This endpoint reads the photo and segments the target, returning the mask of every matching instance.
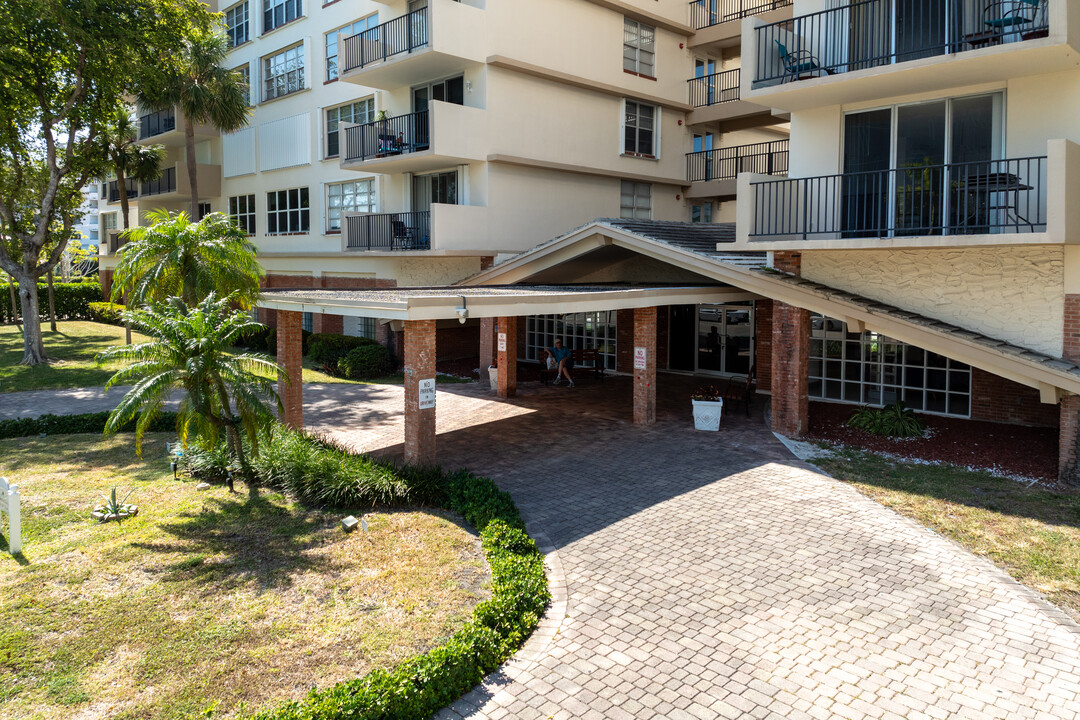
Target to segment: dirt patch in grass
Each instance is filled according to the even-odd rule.
[[[811,461],[836,478],[852,484],[858,491],[954,540],[975,553],[991,560],[1020,582],[1040,592],[1080,622],[1080,492],[1022,483],[983,472],[952,467],[899,462],[863,451],[845,450]]]
[[[850,405],[814,402],[810,404],[810,439],[822,440],[908,458],[947,463],[963,467],[982,468],[1017,476],[1053,480],[1057,478],[1058,429],[1021,426],[927,415],[918,416],[927,424],[927,435],[921,438],[884,438],[843,426],[857,408]]]
[[[180,718],[213,706],[226,715],[243,703],[249,708],[304,695],[312,686],[325,687],[426,650],[461,627],[487,592],[488,571],[476,535],[450,514],[424,511],[368,512],[369,532],[342,533],[341,514],[301,509],[277,493],[230,494],[221,486],[199,493],[192,482],[175,482],[163,459],[165,435],[148,436],[143,461],[136,457],[130,435],[107,440],[87,434],[64,437],[0,441],[0,472],[19,484],[23,494],[24,559],[0,558],[0,718]],[[140,507],[139,515],[120,526],[91,522],[88,510],[114,485],[136,489],[129,500]]]

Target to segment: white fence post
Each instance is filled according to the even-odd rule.
[[[21,532],[20,499],[18,487],[10,484],[6,478],[0,477],[0,512],[7,512],[9,519],[9,529],[8,536],[9,552],[13,555],[21,553]]]

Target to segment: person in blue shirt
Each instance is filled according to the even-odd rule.
[[[554,347],[548,350],[556,364],[556,377],[553,384],[559,384],[564,376],[567,380],[570,388],[575,387],[571,372],[573,368],[573,358],[572,351],[564,347],[561,339],[556,339],[554,343]]]

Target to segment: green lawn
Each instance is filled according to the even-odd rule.
[[[175,481],[164,459],[166,434],[148,434],[143,461],[135,456],[131,434],[103,440],[98,434],[0,440],[0,474],[18,482],[23,496],[23,558],[11,558],[4,538],[0,549],[0,717],[11,720],[105,717],[124,720],[186,718],[214,705],[226,716],[242,702],[250,708],[304,695],[313,686],[326,687],[429,648],[464,625],[477,601],[486,596],[487,568],[476,537],[451,516],[429,511],[370,512],[366,516],[369,532],[342,533],[340,513],[306,509],[273,492],[230,494],[223,486],[197,492],[195,481]],[[96,523],[88,513],[113,486],[135,490],[128,501],[139,506],[139,514],[121,525]]]
[[[58,332],[51,332],[45,322],[43,340],[47,355],[51,358],[51,362],[31,367],[18,364],[23,356],[23,337],[17,326],[0,324],[0,393],[29,390],[95,387],[104,385],[118,366],[97,366],[94,361],[95,355],[111,346],[125,343],[125,328],[100,323],[77,321],[58,322]],[[145,339],[136,332],[133,339],[137,341]]]
[[[1044,594],[1048,599],[1080,621],[1080,493],[1033,487],[986,473],[945,466],[901,463],[865,451],[841,450],[830,456],[811,461],[838,479],[852,484],[858,491],[960,543],[969,550],[994,562],[1023,584]]]

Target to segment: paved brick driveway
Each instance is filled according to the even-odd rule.
[[[1074,718],[1080,716],[1080,629],[1056,610],[982,560],[793,459],[760,423],[728,413],[720,435],[692,432],[680,383],[661,380],[662,402],[657,426],[645,430],[630,426],[629,384],[624,380],[578,389],[528,387],[512,404],[494,402],[476,386],[439,386],[439,457],[444,466],[464,465],[494,478],[513,495],[542,543],[550,543],[556,599],[542,627],[517,658],[441,716],[488,718]],[[401,388],[379,387],[308,393],[307,420],[371,452],[400,452]]]

